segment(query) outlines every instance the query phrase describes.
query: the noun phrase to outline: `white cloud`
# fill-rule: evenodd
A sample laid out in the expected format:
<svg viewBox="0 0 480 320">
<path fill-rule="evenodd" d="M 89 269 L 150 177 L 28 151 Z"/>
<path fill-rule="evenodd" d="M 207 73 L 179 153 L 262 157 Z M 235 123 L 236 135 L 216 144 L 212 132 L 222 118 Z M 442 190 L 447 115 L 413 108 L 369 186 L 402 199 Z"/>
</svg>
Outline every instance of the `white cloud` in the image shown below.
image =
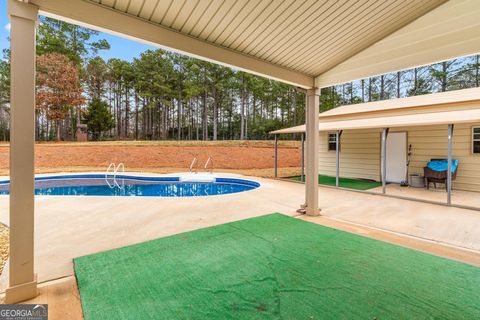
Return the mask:
<svg viewBox="0 0 480 320">
<path fill-rule="evenodd" d="M 9 23 L 5 25 L 5 29 L 8 31 L 10 31 L 11 27 L 11 24 Z"/>
</svg>

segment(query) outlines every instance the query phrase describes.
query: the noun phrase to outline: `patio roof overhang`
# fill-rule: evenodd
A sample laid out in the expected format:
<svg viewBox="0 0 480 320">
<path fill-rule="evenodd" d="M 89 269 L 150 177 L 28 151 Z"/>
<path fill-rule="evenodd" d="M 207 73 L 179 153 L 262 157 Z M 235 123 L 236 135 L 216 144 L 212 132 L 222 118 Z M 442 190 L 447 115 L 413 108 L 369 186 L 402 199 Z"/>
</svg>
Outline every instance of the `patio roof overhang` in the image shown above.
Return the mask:
<svg viewBox="0 0 480 320">
<path fill-rule="evenodd" d="M 387 128 L 447 124 L 480 122 L 480 88 L 469 89 L 389 100 L 380 101 L 343 106 L 321 113 L 319 117 L 319 131 L 351 130 L 358 129 Z M 273 134 L 305 133 L 305 125 L 301 125 L 269 132 Z"/>
<path fill-rule="evenodd" d="M 308 1 L 223 1 L 99 0 L 32 0 L 26 1 L 37 6 L 40 14 L 126 37 L 178 52 L 284 82 L 303 88 L 324 87 L 365 77 L 423 65 L 456 57 L 480 52 L 480 4 L 475 0 L 417 0 L 395 1 L 376 0 Z"/>
<path fill-rule="evenodd" d="M 11 115 L 10 172 L 11 179 L 10 208 L 10 244 L 9 287 L 6 292 L 6 302 L 19 302 L 37 294 L 37 287 L 34 272 L 34 196 L 35 40 L 37 15 L 40 14 L 122 36 L 294 85 L 307 90 L 307 167 L 306 200 L 307 214 L 318 215 L 318 130 L 319 88 L 356 79 L 418 66 L 480 52 L 480 0 L 409 0 L 395 1 L 383 0 L 301 1 L 289 0 L 283 1 L 241 0 L 237 1 L 95 0 L 7 0 L 11 26 L 10 36 L 11 54 Z"/>
<path fill-rule="evenodd" d="M 430 113 L 389 116 L 364 119 L 331 121 L 321 122 L 319 123 L 319 131 L 353 130 L 366 129 L 376 129 L 418 126 L 441 125 L 480 122 L 480 107 L 479 109 L 469 110 L 461 110 L 437 112 Z M 301 133 L 305 132 L 305 125 L 270 132 L 272 134 L 278 134 Z"/>
</svg>

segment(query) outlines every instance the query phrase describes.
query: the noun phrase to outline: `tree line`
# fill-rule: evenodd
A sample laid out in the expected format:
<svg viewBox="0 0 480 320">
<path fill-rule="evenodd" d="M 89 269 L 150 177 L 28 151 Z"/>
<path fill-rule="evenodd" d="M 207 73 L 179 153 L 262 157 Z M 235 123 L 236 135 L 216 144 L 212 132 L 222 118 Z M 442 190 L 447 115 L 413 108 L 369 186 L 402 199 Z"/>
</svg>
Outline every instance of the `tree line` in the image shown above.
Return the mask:
<svg viewBox="0 0 480 320">
<path fill-rule="evenodd" d="M 143 139 L 147 140 L 168 139 L 203 140 L 234 139 L 264 139 L 269 137 L 268 132 L 284 126 L 296 125 L 304 123 L 304 94 L 292 86 L 207 62 L 159 49 L 145 51 L 131 61 L 113 58 L 106 61 L 97 54 L 102 50 L 109 50 L 109 43 L 103 39 L 98 40 L 98 33 L 92 30 L 41 16 L 38 30 L 37 47 L 36 140 L 74 140 L 79 124 L 86 123 L 91 139 Z M 9 91 L 9 52 L 5 51 L 5 58 L 0 64 L 1 107 L 0 112 L 0 139 L 8 139 Z"/>
<path fill-rule="evenodd" d="M 154 140 L 167 139 L 190 140 L 247 139 L 269 139 L 268 131 L 305 123 L 304 93 L 292 86 L 207 62 L 159 49 L 145 51 L 131 61 L 113 58 L 106 61 L 99 56 L 99 52 L 111 49 L 106 39 L 98 39 L 99 32 L 41 16 L 37 39 L 36 139 L 40 141 L 61 140 L 75 140 L 78 126 L 86 125 L 91 139 L 132 140 Z M 327 110 L 341 105 L 409 96 L 479 86 L 479 55 L 442 62 L 437 64 L 359 80 L 323 89 L 321 93 L 321 111 Z M 6 50 L 0 64 L 0 140 L 9 140 L 9 51 Z"/>
<path fill-rule="evenodd" d="M 301 124 L 304 120 L 302 93 L 291 86 L 206 62 L 158 49 L 145 51 L 131 62 L 118 59 L 111 59 L 105 62 L 99 56 L 89 60 L 86 66 L 85 90 L 89 98 L 103 101 L 113 118 L 113 126 L 103 135 L 116 139 L 173 139 L 204 140 L 231 139 L 264 139 L 269 131 L 282 126 Z"/>
<path fill-rule="evenodd" d="M 321 107 L 323 111 L 342 105 L 406 97 L 411 96 L 469 88 L 480 87 L 480 55 L 473 55 L 441 62 L 426 66 L 419 67 L 407 70 L 390 73 L 370 78 L 357 80 L 339 85 L 323 89 L 321 98 L 323 102 Z"/>
</svg>

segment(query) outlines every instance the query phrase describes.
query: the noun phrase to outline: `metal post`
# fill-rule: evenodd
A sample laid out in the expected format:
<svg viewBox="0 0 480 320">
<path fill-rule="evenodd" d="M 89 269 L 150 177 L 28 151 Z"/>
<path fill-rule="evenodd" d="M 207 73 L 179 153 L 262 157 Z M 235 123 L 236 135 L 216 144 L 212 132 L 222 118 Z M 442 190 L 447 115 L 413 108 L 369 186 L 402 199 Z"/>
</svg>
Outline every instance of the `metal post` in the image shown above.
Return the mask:
<svg viewBox="0 0 480 320">
<path fill-rule="evenodd" d="M 305 180 L 305 135 L 306 134 L 302 133 L 301 138 L 301 181 L 304 182 Z"/>
<path fill-rule="evenodd" d="M 388 128 L 384 128 L 382 134 L 382 148 L 381 152 L 382 162 L 381 168 L 382 180 L 382 193 L 386 195 L 386 159 L 387 153 L 386 155 L 388 133 L 389 129 Z"/>
<path fill-rule="evenodd" d="M 451 199 L 452 179 L 452 140 L 454 125 L 449 123 L 448 128 L 448 157 L 447 163 L 448 161 L 447 168 L 447 204 L 451 206 Z"/>
<path fill-rule="evenodd" d="M 339 187 L 339 175 L 340 157 L 339 151 L 340 145 L 340 140 L 341 132 L 342 131 L 338 130 L 336 132 L 336 187 Z"/>
<path fill-rule="evenodd" d="M 278 176 L 278 163 L 277 165 L 278 157 L 278 138 L 276 133 L 274 136 L 275 140 L 274 153 L 274 177 L 277 178 Z"/>
</svg>

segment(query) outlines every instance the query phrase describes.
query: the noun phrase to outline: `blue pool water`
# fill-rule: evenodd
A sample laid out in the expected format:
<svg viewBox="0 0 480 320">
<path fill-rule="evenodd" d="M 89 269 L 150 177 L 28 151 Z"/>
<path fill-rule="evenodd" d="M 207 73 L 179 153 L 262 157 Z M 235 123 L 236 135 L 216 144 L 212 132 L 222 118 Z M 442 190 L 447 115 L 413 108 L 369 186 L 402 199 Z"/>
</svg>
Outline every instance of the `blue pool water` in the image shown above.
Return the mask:
<svg viewBox="0 0 480 320">
<path fill-rule="evenodd" d="M 175 197 L 207 196 L 237 193 L 252 190 L 261 186 L 256 182 L 242 179 L 232 178 L 216 178 L 216 182 L 181 182 L 179 177 L 142 177 L 122 175 L 116 175 L 116 185 L 111 177 L 106 180 L 104 175 L 94 174 L 86 175 L 71 175 L 44 177 L 35 178 L 35 195 L 75 196 L 142 196 Z M 4 195 L 9 193 L 9 181 L 4 181 L 0 183 L 0 194 Z"/>
</svg>

